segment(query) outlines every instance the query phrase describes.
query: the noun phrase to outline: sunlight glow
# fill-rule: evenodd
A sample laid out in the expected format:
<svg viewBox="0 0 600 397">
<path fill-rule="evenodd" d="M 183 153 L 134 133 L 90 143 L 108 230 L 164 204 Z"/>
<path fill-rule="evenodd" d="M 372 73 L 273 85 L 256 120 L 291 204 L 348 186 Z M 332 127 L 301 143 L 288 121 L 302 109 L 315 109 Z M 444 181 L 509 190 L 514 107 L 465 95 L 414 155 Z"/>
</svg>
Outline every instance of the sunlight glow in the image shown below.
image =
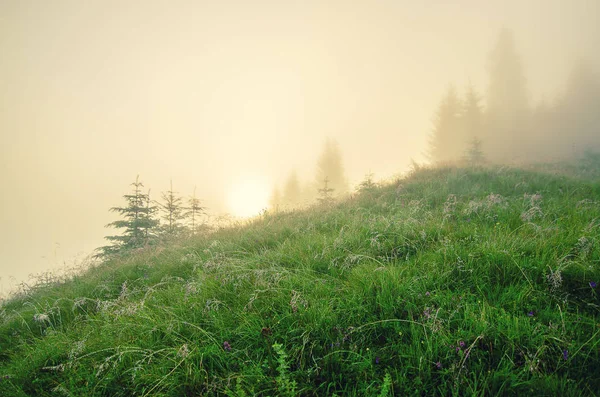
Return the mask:
<svg viewBox="0 0 600 397">
<path fill-rule="evenodd" d="M 264 181 L 258 178 L 248 178 L 238 182 L 231 187 L 228 194 L 228 206 L 233 215 L 240 217 L 249 217 L 257 215 L 268 206 L 269 192 L 268 184 Z"/>
</svg>

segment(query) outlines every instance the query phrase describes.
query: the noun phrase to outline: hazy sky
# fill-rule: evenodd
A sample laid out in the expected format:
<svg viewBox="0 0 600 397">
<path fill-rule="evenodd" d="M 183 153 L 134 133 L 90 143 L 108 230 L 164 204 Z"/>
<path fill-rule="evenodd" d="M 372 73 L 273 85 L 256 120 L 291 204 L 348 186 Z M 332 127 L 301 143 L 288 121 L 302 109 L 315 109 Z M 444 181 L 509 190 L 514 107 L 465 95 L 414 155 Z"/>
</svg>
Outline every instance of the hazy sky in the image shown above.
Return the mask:
<svg viewBox="0 0 600 397">
<path fill-rule="evenodd" d="M 107 209 L 119 204 L 138 173 L 156 197 L 173 182 L 175 190 L 188 196 L 197 185 L 197 192 L 214 214 L 233 210 L 226 204 L 248 179 L 268 188 L 282 182 L 294 167 L 303 179 L 312 179 L 316 160 L 327 136 L 339 140 L 348 176 L 354 183 L 370 170 L 379 178 L 404 170 L 412 157 L 421 161 L 435 108 L 450 82 L 462 88 L 470 81 L 484 94 L 486 90 L 486 59 L 502 27 L 513 29 L 533 100 L 554 98 L 564 84 L 573 62 L 582 56 L 598 63 L 600 2 L 593 0 L 407 1 L 403 0 L 327 1 L 130 1 L 0 0 L 0 175 L 2 204 L 0 208 L 0 284 L 5 290 L 9 275 L 21 280 L 105 243 L 102 237 L 111 232 L 103 226 L 115 218 Z"/>
</svg>

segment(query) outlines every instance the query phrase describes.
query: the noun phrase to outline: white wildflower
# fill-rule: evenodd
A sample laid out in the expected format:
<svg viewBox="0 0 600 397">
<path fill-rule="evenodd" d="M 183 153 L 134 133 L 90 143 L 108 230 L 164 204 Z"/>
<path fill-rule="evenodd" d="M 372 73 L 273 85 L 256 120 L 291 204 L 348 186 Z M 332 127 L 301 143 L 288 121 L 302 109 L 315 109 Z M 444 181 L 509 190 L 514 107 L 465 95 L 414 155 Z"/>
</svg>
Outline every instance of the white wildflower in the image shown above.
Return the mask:
<svg viewBox="0 0 600 397">
<path fill-rule="evenodd" d="M 74 343 L 71 348 L 68 355 L 70 361 L 74 360 L 84 351 L 85 347 L 85 340 L 81 340 Z"/>
<path fill-rule="evenodd" d="M 187 299 L 190 295 L 194 295 L 198 293 L 198 288 L 196 283 L 192 282 L 187 282 L 185 285 L 185 296 Z"/>
<path fill-rule="evenodd" d="M 444 205 L 443 213 L 445 217 L 447 217 L 451 216 L 454 212 L 456 208 L 457 204 L 457 199 L 456 195 L 452 194 L 448 195 L 448 196 Z"/>
<path fill-rule="evenodd" d="M 552 291 L 555 291 L 559 289 L 562 285 L 563 280 L 562 278 L 562 274 L 560 269 L 556 269 L 554 272 L 551 268 L 549 273 L 546 277 L 548 283 Z"/>
<path fill-rule="evenodd" d="M 530 222 L 535 219 L 539 217 L 543 217 L 543 213 L 539 207 L 537 206 L 533 206 L 526 211 L 522 213 L 521 214 L 521 220 L 524 222 Z"/>
<path fill-rule="evenodd" d="M 129 293 L 127 285 L 127 281 L 124 281 L 121 287 L 121 291 L 119 296 L 119 300 L 125 299 Z"/>
<path fill-rule="evenodd" d="M 80 297 L 75 299 L 73 305 L 73 310 L 81 309 L 84 308 L 87 300 L 88 299 L 84 297 Z"/>
<path fill-rule="evenodd" d="M 189 356 L 190 352 L 189 348 L 187 343 L 181 346 L 177 353 L 177 356 L 181 358 L 185 358 Z"/>
<path fill-rule="evenodd" d="M 502 196 L 503 195 L 490 193 L 487 197 L 487 200 L 488 206 L 499 205 L 504 205 L 506 201 L 506 199 Z"/>
<path fill-rule="evenodd" d="M 290 308 L 291 306 L 293 313 L 297 312 L 299 306 L 301 306 L 305 308 L 307 307 L 307 301 L 303 298 L 302 297 L 300 293 L 294 290 L 292 292 L 292 296 L 290 300 Z"/>
<path fill-rule="evenodd" d="M 43 323 L 50 322 L 50 318 L 48 314 L 42 313 L 40 314 L 34 314 L 33 318 L 35 322 Z"/>
<path fill-rule="evenodd" d="M 223 303 L 221 301 L 214 299 L 209 299 L 206 301 L 205 308 L 208 311 L 218 311 L 220 307 Z"/>
<path fill-rule="evenodd" d="M 484 206 L 482 202 L 477 200 L 471 200 L 467 205 L 467 206 L 464 210 L 464 214 L 469 216 L 470 215 L 479 213 L 483 207 Z"/>
</svg>

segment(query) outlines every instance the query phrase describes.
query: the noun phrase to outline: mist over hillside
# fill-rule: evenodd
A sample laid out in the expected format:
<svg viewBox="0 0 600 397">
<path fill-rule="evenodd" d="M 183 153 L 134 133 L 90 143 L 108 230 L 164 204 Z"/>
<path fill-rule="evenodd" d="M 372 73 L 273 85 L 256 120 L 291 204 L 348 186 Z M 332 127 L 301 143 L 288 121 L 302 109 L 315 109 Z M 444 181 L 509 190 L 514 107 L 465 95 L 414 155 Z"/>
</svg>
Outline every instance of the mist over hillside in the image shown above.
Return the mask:
<svg viewBox="0 0 600 397">
<path fill-rule="evenodd" d="M 365 181 L 354 196 L 333 202 L 323 201 L 309 208 L 266 212 L 245 224 L 171 240 L 165 244 L 127 250 L 71 278 L 45 280 L 0 305 L 0 394 L 8 396 L 84 395 L 88 396 L 275 395 L 298 396 L 343 395 L 353 396 L 452 395 L 594 395 L 600 384 L 595 372 L 600 365 L 598 344 L 600 263 L 600 159 L 592 157 L 578 163 L 537 165 L 530 169 L 489 165 L 420 167 L 404 177 L 381 185 Z"/>
<path fill-rule="evenodd" d="M 419 163 L 460 158 L 476 132 L 489 162 L 554 161 L 569 158 L 597 145 L 597 83 L 599 32 L 595 17 L 600 13 L 597 1 L 461 1 L 450 4 L 428 1 L 416 4 L 400 1 L 351 2 L 227 1 L 217 3 L 177 1 L 168 5 L 158 1 L 86 2 L 63 0 L 50 3 L 8 0 L 0 3 L 0 176 L 2 181 L 0 283 L 2 291 L 29 279 L 27 274 L 67 268 L 107 242 L 103 238 L 115 234 L 103 227 L 120 219 L 107 209 L 118 206 L 138 174 L 156 200 L 172 185 L 185 198 L 195 193 L 214 222 L 257 214 L 271 204 L 276 189 L 283 199 L 291 175 L 297 174 L 299 197 L 290 201 L 315 202 L 324 178 L 317 179 L 319 158 L 328 139 L 337 142 L 343 165 L 343 179 L 351 192 L 369 173 L 377 181 L 407 171 L 413 159 Z M 483 129 L 457 132 L 462 137 L 440 145 L 447 153 L 431 156 L 430 135 L 445 128 L 435 122 L 450 83 L 454 85 L 459 106 L 471 92 L 482 115 Z M 449 118 L 464 119 L 462 109 Z M 336 195 L 345 189 L 331 183 Z"/>
</svg>

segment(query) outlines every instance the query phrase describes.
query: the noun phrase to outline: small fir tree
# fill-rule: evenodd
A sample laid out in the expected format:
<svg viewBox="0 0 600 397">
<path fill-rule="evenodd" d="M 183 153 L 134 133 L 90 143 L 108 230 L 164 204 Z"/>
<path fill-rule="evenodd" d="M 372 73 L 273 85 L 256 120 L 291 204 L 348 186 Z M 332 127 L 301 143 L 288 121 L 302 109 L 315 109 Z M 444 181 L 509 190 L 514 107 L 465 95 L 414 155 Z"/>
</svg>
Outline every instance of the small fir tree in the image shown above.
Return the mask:
<svg viewBox="0 0 600 397">
<path fill-rule="evenodd" d="M 206 208 L 201 205 L 201 201 L 197 198 L 196 193 L 196 187 L 194 187 L 193 195 L 188 198 L 188 204 L 186 216 L 189 221 L 192 236 L 196 234 L 199 228 L 200 224 L 200 217 L 206 214 Z"/>
<path fill-rule="evenodd" d="M 364 180 L 359 184 L 358 189 L 357 189 L 359 193 L 371 192 L 372 191 L 377 187 L 377 185 L 373 180 L 373 173 L 368 173 L 367 175 L 366 173 Z"/>
<path fill-rule="evenodd" d="M 146 211 L 147 217 L 149 221 L 144 222 L 143 228 L 145 240 L 144 245 L 149 245 L 155 243 L 158 238 L 159 227 L 160 223 L 159 219 L 155 218 L 155 215 L 159 210 L 158 206 L 151 205 L 152 202 L 150 194 L 151 190 L 150 188 L 146 194 Z"/>
<path fill-rule="evenodd" d="M 182 198 L 173 191 L 172 180 L 170 183 L 170 190 L 162 193 L 162 202 L 157 203 L 162 215 L 162 219 L 165 223 L 163 227 L 163 231 L 168 237 L 172 237 L 178 234 L 182 229 L 181 221 L 185 218 L 184 207 L 182 203 Z"/>
<path fill-rule="evenodd" d="M 429 145 L 428 156 L 433 163 L 445 163 L 459 160 L 464 149 L 463 145 L 461 123 L 460 115 L 462 107 L 462 103 L 454 87 L 450 86 L 439 105 L 434 117 L 433 125 L 433 130 L 429 138 Z"/>
<path fill-rule="evenodd" d="M 327 177 L 331 187 L 335 190 L 337 194 L 345 194 L 348 190 L 348 183 L 345 174 L 341 151 L 337 142 L 332 139 L 327 139 L 325 145 L 317 162 L 317 169 L 315 181 L 317 186 L 321 186 L 322 181 Z"/>
<path fill-rule="evenodd" d="M 485 157 L 484 153 L 482 149 L 482 141 L 477 138 L 473 138 L 471 141 L 469 146 L 465 154 L 465 161 L 472 166 L 477 166 L 481 165 L 485 163 Z"/>
<path fill-rule="evenodd" d="M 334 189 L 328 186 L 329 182 L 329 178 L 326 176 L 323 181 L 323 187 L 319 189 L 318 188 L 319 195 L 317 200 L 318 200 L 320 204 L 324 204 L 327 205 L 332 203 L 333 201 L 332 193 L 334 192 Z"/>
<path fill-rule="evenodd" d="M 481 102 L 481 98 L 473 85 L 469 84 L 467 88 L 463 103 L 462 104 L 462 111 L 460 116 L 462 123 L 462 137 L 465 143 L 471 143 L 474 138 L 481 137 L 484 132 L 484 115 L 482 107 L 480 103 Z"/>
<path fill-rule="evenodd" d="M 486 146 L 493 148 L 488 154 L 491 161 L 500 162 L 512 161 L 516 159 L 530 157 L 532 148 L 530 132 L 528 127 L 530 116 L 527 83 L 521 59 L 518 53 L 515 39 L 511 31 L 504 28 L 500 33 L 497 42 L 489 56 L 488 64 L 489 84 L 487 89 L 485 118 Z"/>
<path fill-rule="evenodd" d="M 116 212 L 124 218 L 110 223 L 105 227 L 111 227 L 123 230 L 122 234 L 104 237 L 108 240 L 112 242 L 112 245 L 101 247 L 99 256 L 103 256 L 115 254 L 131 249 L 143 247 L 150 243 L 154 234 L 153 230 L 158 225 L 158 221 L 153 216 L 156 211 L 156 207 L 151 205 L 150 194 L 142 192 L 143 184 L 137 175 L 135 182 L 131 184 L 133 190 L 131 194 L 126 194 L 123 197 L 128 205 L 121 207 L 111 207 L 110 212 Z"/>
</svg>

